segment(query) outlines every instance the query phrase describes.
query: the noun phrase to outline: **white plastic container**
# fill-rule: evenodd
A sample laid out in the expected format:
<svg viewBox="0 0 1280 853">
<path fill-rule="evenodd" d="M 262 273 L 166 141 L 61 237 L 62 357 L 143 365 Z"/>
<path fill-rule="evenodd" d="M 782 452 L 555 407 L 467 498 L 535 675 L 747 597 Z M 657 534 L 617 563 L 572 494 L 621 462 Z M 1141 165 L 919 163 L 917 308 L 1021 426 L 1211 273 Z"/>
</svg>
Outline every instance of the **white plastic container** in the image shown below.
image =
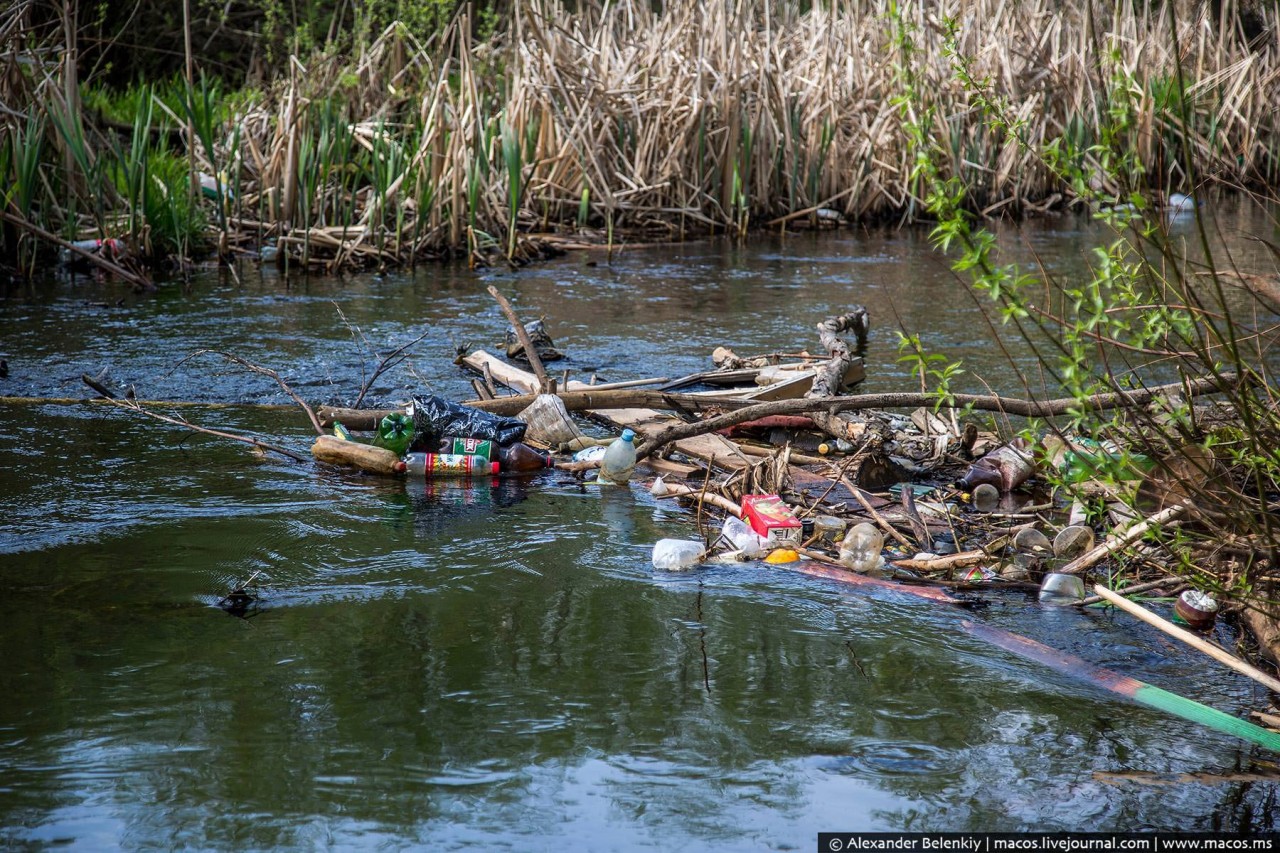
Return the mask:
<svg viewBox="0 0 1280 853">
<path fill-rule="evenodd" d="M 635 433 L 629 429 L 624 429 L 620 437 L 608 446 L 600 463 L 599 476 L 600 481 L 621 485 L 625 484 L 630 480 L 636 464 L 636 450 L 634 444 Z"/>
<path fill-rule="evenodd" d="M 658 569 L 669 570 L 677 570 L 690 567 L 699 562 L 705 550 L 703 544 L 699 541 L 672 539 L 660 539 L 654 546 L 652 557 L 653 566 Z"/>
</svg>

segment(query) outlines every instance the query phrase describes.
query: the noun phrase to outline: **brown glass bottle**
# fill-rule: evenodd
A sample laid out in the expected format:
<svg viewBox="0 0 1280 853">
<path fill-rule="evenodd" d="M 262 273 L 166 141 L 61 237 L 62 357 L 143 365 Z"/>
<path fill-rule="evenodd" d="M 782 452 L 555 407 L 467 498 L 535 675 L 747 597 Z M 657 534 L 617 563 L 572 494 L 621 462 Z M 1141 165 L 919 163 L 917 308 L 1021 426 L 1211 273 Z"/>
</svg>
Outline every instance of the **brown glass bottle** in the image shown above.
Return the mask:
<svg viewBox="0 0 1280 853">
<path fill-rule="evenodd" d="M 526 444 L 518 442 L 503 446 L 499 446 L 494 449 L 494 457 L 501 465 L 503 473 L 530 473 L 552 467 L 554 460 L 549 454 L 542 453 Z"/>
<path fill-rule="evenodd" d="M 994 449 L 972 464 L 964 476 L 957 481 L 956 486 L 970 491 L 977 486 L 985 483 L 997 487 L 1003 492 L 1011 491 L 1019 486 L 1035 473 L 1035 463 L 1030 451 L 1030 444 L 1026 439 L 1019 437 Z"/>
</svg>

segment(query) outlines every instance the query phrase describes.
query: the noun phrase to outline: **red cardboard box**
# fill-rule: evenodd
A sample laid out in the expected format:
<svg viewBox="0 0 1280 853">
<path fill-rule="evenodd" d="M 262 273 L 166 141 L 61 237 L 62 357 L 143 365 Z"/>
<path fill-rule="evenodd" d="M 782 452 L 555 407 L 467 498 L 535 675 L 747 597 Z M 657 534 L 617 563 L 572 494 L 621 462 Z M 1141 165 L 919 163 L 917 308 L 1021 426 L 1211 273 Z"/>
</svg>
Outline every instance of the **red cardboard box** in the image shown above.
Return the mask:
<svg viewBox="0 0 1280 853">
<path fill-rule="evenodd" d="M 742 516 L 756 533 L 775 545 L 798 542 L 801 536 L 801 523 L 788 505 L 784 503 L 778 495 L 744 495 L 741 502 Z"/>
</svg>

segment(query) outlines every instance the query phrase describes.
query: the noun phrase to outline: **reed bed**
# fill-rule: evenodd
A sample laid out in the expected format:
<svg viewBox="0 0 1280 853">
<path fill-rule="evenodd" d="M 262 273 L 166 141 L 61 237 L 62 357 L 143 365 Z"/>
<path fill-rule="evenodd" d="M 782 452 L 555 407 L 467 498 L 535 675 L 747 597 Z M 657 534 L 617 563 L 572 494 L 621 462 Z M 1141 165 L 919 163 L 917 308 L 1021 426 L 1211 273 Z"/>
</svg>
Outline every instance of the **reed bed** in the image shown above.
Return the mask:
<svg viewBox="0 0 1280 853">
<path fill-rule="evenodd" d="M 1138 190 L 1202 192 L 1206 186 L 1273 187 L 1280 184 L 1280 25 L 1275 4 L 1258 4 L 1264 35 L 1249 40 L 1229 2 L 1218 26 L 1202 4 L 1173 0 L 1173 4 L 974 0 L 898 5 L 888 0 L 859 0 L 801 9 L 797 2 L 674 0 L 661 11 L 631 0 L 569 11 L 553 0 L 524 0 L 496 38 L 476 43 L 465 15 L 426 42 L 396 24 L 349 56 L 294 57 L 265 91 L 225 95 L 210 81 L 195 80 L 177 105 L 152 91 L 139 99 L 131 132 L 106 129 L 81 114 L 73 51 L 33 50 L 22 37 L 21 4 L 1 21 L 0 166 L 7 188 L 2 252 L 18 268 L 32 267 L 31 243 L 15 219 L 67 236 L 123 237 L 144 257 L 186 257 L 215 248 L 225 257 L 269 246 L 266 257 L 323 269 L 404 263 L 462 253 L 481 260 L 534 258 L 555 241 L 610 242 L 815 225 L 834 219 L 908 221 L 925 215 L 915 166 L 922 141 L 903 131 L 908 118 L 927 131 L 932 149 L 945 152 L 942 177 L 962 180 L 976 212 L 1010 216 Z M 1088 187 L 1068 185 L 1043 157 L 1052 146 L 1092 178 Z M 999 104 L 1014 133 L 997 132 L 982 107 Z M 172 164 L 186 158 L 187 180 Z"/>
</svg>

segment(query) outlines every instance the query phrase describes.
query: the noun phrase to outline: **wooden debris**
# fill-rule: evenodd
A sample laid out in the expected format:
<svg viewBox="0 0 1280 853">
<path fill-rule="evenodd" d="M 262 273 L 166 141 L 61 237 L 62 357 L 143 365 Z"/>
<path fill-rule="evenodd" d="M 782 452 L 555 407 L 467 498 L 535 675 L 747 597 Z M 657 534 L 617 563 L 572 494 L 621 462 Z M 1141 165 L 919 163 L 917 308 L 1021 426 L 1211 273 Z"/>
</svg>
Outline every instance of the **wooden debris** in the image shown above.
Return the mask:
<svg viewBox="0 0 1280 853">
<path fill-rule="evenodd" d="M 1280 681 L 1199 637 L 1192 632 L 1175 625 L 1156 614 L 1099 584 L 1095 584 L 1094 593 L 1128 613 L 1172 636 L 1234 670 L 1262 684 L 1272 691 L 1280 692 Z"/>
<path fill-rule="evenodd" d="M 1057 570 L 1061 573 L 1068 574 L 1078 573 L 1092 566 L 1123 548 L 1141 539 L 1148 531 L 1173 521 L 1185 514 L 1188 510 L 1187 505 L 1177 505 L 1163 510 L 1150 518 L 1111 535 L 1093 549 Z"/>
<path fill-rule="evenodd" d="M 316 440 L 311 449 L 312 455 L 319 461 L 385 476 L 394 476 L 402 473 L 402 469 L 398 468 L 400 461 L 396 454 L 390 450 L 359 442 L 343 440 L 333 436 L 321 435 Z"/>
</svg>

